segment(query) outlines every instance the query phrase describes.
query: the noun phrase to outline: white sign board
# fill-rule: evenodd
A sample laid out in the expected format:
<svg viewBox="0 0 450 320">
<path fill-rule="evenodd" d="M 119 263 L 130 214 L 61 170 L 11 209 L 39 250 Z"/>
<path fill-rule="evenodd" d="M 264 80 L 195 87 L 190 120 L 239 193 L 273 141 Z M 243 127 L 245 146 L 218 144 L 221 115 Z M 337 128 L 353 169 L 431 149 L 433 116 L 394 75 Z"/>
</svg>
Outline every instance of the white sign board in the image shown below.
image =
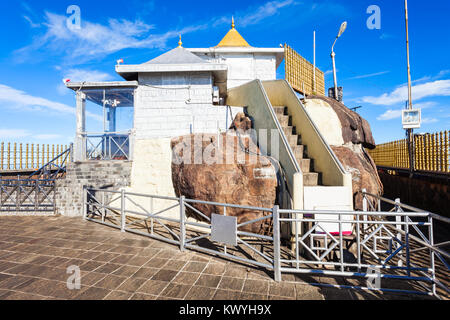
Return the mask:
<svg viewBox="0 0 450 320">
<path fill-rule="evenodd" d="M 402 114 L 402 118 L 403 128 L 406 129 L 419 129 L 421 126 L 421 109 L 413 109 L 411 110 L 403 110 Z"/>
</svg>

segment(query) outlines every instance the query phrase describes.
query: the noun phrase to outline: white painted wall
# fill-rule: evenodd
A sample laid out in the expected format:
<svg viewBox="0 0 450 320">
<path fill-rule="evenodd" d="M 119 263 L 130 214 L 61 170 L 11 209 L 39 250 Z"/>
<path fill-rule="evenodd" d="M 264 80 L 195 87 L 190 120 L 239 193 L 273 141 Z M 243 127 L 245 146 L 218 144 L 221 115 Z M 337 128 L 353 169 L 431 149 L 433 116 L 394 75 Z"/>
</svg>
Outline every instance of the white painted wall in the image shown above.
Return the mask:
<svg viewBox="0 0 450 320">
<path fill-rule="evenodd" d="M 198 56 L 207 61 L 215 63 L 225 63 L 228 67 L 228 82 L 227 80 L 228 89 L 239 86 L 256 79 L 259 79 L 263 81 L 268 80 L 276 80 L 276 56 L 269 54 L 243 53 L 213 53 L 206 55 L 204 53 L 198 54 Z"/>
</svg>

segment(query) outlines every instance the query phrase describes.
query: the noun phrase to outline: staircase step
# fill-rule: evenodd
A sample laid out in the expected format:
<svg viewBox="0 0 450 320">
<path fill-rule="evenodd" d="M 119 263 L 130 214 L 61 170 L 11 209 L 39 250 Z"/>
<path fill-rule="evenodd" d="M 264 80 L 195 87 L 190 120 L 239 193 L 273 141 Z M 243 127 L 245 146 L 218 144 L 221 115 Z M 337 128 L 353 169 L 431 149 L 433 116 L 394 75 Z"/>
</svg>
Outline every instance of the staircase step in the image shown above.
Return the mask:
<svg viewBox="0 0 450 320">
<path fill-rule="evenodd" d="M 304 173 L 303 176 L 304 182 L 304 186 L 317 186 L 319 182 L 319 174 L 317 173 Z"/>
<path fill-rule="evenodd" d="M 273 107 L 275 112 L 278 115 L 276 116 L 281 115 L 285 115 L 286 107 L 280 106 L 275 106 Z"/>
<path fill-rule="evenodd" d="M 289 125 L 289 123 L 290 117 L 286 115 L 281 115 L 277 114 L 277 117 L 282 127 L 288 127 Z"/>
<path fill-rule="evenodd" d="M 284 127 L 283 130 L 285 132 L 286 136 L 293 135 L 294 133 L 293 131 L 294 127 L 292 126 L 287 126 L 289 127 Z"/>
<path fill-rule="evenodd" d="M 310 173 L 311 171 L 311 159 L 297 159 L 298 162 L 300 166 L 303 173 Z"/>
<path fill-rule="evenodd" d="M 293 151 L 295 155 L 296 159 L 303 159 L 304 157 L 304 146 L 302 145 L 298 145 L 293 148 Z"/>
<path fill-rule="evenodd" d="M 295 148 L 295 146 L 298 146 L 298 139 L 299 141 L 298 135 L 289 135 L 291 136 L 287 136 L 288 141 L 291 147 L 291 148 Z"/>
</svg>

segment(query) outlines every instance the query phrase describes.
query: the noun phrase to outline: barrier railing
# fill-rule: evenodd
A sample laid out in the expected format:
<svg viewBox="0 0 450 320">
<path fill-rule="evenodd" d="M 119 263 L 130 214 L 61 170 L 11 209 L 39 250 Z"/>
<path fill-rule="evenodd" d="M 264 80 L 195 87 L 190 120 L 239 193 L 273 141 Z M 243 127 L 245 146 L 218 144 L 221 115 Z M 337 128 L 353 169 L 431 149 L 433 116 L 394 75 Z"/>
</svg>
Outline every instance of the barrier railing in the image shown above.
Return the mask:
<svg viewBox="0 0 450 320">
<path fill-rule="evenodd" d="M 405 212 L 411 208 L 396 201 L 392 211 L 370 211 L 371 202 L 367 201 L 372 195 L 364 193 L 364 203 L 366 211 L 357 212 L 329 211 L 281 210 L 277 207 L 271 209 L 233 205 L 171 197 L 165 197 L 115 191 L 84 188 L 84 219 L 173 244 L 182 250 L 191 249 L 271 270 L 276 281 L 281 281 L 282 273 L 336 276 L 354 280 L 354 285 L 330 285 L 315 283 L 310 285 L 326 286 L 383 292 L 429 295 L 439 297 L 448 297 L 448 255 L 443 248 L 448 245 L 448 240 L 435 245 L 435 219 L 448 223 L 448 219 L 416 209 Z M 292 229 L 304 223 L 305 233 L 296 235 L 297 246 L 294 252 L 281 245 L 281 231 L 288 223 Z M 255 213 L 254 219 L 238 222 L 237 218 L 226 213 L 234 209 Z M 217 213 L 211 216 L 204 214 L 205 206 L 213 207 Z M 353 232 L 343 233 L 344 225 L 346 229 L 350 222 Z M 257 232 L 263 225 L 273 226 L 264 232 Z M 389 203 L 388 199 L 377 197 L 377 201 Z M 349 221 L 347 216 L 355 216 L 354 220 Z M 195 216 L 197 220 L 188 219 L 188 216 Z"/>
<path fill-rule="evenodd" d="M 63 151 L 68 149 L 68 145 L 53 145 L 17 143 L 10 143 L 0 142 L 0 171 L 36 170 L 53 159 Z M 60 161 L 58 165 L 63 164 Z"/>
<path fill-rule="evenodd" d="M 450 173 L 450 144 L 449 140 L 450 134 L 450 130 L 436 133 L 414 136 L 414 169 L 420 171 L 426 171 L 442 173 Z M 379 166 L 391 168 L 410 169 L 408 144 L 406 139 L 378 145 L 375 150 L 368 150 L 378 167 Z"/>
<path fill-rule="evenodd" d="M 86 152 L 86 160 L 131 160 L 131 134 L 128 132 L 125 133 L 115 133 L 93 134 L 88 134 L 84 135 Z"/>
<path fill-rule="evenodd" d="M 0 180 L 0 213 L 10 213 L 19 214 L 24 213 L 28 214 L 51 213 L 55 213 L 55 179 L 44 180 L 30 179 L 19 180 Z"/>
</svg>

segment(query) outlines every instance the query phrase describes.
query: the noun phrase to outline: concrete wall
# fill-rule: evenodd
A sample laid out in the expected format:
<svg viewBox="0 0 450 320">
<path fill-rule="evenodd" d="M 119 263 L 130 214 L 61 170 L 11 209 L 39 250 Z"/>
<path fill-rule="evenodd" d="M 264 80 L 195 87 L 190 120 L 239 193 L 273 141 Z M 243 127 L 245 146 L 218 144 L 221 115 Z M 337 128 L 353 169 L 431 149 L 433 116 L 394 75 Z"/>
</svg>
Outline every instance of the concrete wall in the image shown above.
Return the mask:
<svg viewBox="0 0 450 320">
<path fill-rule="evenodd" d="M 242 85 L 256 79 L 263 80 L 276 80 L 276 56 L 268 54 L 240 53 L 217 53 L 205 56 L 204 54 L 198 56 L 210 62 L 217 63 L 225 63 L 228 67 L 228 78 L 227 85 L 229 89 Z"/>
<path fill-rule="evenodd" d="M 82 216 L 82 196 L 83 186 L 91 187 L 100 189 L 103 188 L 110 190 L 118 190 L 131 184 L 131 162 L 125 161 L 92 161 L 86 162 L 69 163 L 67 169 L 67 173 L 64 179 L 57 180 L 56 187 L 56 213 L 65 216 L 73 217 L 76 216 Z"/>
</svg>

